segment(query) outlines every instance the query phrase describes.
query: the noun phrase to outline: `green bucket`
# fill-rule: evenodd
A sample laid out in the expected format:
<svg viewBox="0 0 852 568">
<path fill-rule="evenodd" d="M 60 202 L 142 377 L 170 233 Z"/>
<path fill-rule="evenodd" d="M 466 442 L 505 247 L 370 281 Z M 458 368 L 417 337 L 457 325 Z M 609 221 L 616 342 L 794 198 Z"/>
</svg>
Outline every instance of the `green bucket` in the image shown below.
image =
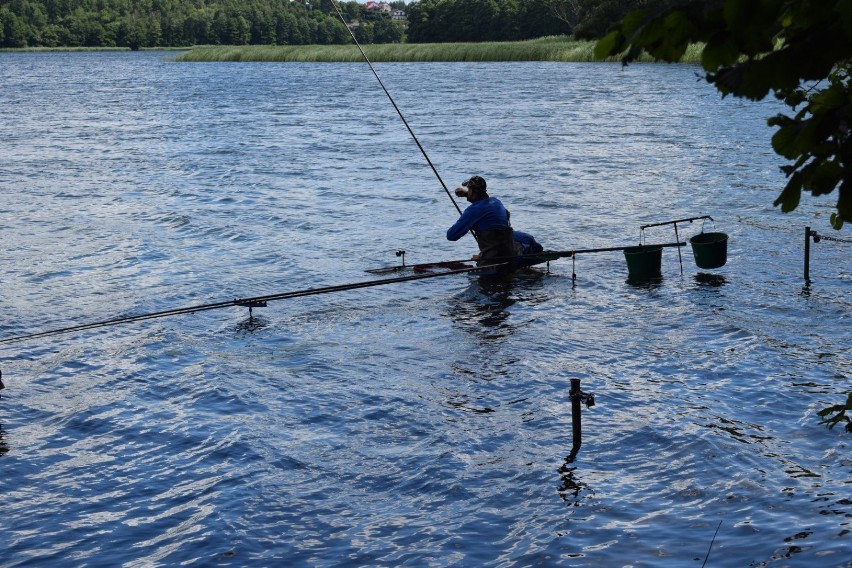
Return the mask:
<svg viewBox="0 0 852 568">
<path fill-rule="evenodd" d="M 725 265 L 727 260 L 727 249 L 728 235 L 720 232 L 713 232 L 709 233 L 703 233 L 693 236 L 690 240 L 696 264 L 699 268 L 708 269 L 712 269 L 721 267 Z"/>
<path fill-rule="evenodd" d="M 627 248 L 624 251 L 625 258 L 627 263 L 629 278 L 634 279 L 644 279 L 653 278 L 661 276 L 661 267 L 662 247 L 654 246 L 639 246 Z"/>
</svg>

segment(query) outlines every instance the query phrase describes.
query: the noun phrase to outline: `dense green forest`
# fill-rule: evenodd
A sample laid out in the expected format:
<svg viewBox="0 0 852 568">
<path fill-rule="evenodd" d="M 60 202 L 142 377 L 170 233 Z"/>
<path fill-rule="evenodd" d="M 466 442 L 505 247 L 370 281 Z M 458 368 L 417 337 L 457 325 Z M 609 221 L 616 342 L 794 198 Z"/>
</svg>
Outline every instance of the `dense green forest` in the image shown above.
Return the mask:
<svg viewBox="0 0 852 568">
<path fill-rule="evenodd" d="M 0 48 L 67 47 L 124 47 L 133 49 L 201 45 L 273 45 L 340 44 L 352 41 L 348 32 L 338 16 L 331 0 L 0 0 Z M 408 3 L 399 0 L 387 3 L 391 8 L 405 10 L 406 20 L 395 20 L 390 13 L 370 10 L 358 2 L 338 2 L 344 17 L 361 43 L 413 43 L 507 41 L 577 33 L 587 37 L 598 37 L 627 12 L 639 6 L 671 4 L 672 0 L 422 0 Z"/>
<path fill-rule="evenodd" d="M 328 0 L 1 0 L 0 5 L 0 47 L 9 48 L 35 47 L 128 47 L 132 49 L 200 45 L 295 44 L 339 44 L 353 41 Z M 354 31 L 364 43 L 389 43 L 403 41 L 403 28 L 392 21 L 389 15 L 367 11 L 364 6 L 355 2 L 340 2 L 340 8 L 348 22 L 360 22 Z M 391 3 L 403 8 L 403 1 Z"/>
<path fill-rule="evenodd" d="M 557 35 L 572 35 L 586 39 L 600 38 L 628 13 L 639 8 L 664 8 L 675 4 L 680 0 L 421 0 L 409 4 L 406 9 L 408 18 L 407 41 L 411 43 L 506 41 L 524 40 Z"/>
</svg>

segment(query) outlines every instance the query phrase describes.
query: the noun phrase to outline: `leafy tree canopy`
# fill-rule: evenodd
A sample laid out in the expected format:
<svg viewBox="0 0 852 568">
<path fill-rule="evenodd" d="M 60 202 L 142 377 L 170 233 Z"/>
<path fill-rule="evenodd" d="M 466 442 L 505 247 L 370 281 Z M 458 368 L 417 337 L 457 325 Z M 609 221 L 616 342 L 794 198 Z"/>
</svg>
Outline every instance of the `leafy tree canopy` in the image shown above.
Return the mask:
<svg viewBox="0 0 852 568">
<path fill-rule="evenodd" d="M 351 39 L 329 0 L 0 0 L 0 48 L 51 47 L 128 47 L 132 49 L 147 47 L 177 47 L 205 44 L 237 45 L 252 44 L 312 44 L 349 43 Z M 376 43 L 401 42 L 404 34 L 403 24 L 393 21 L 389 15 L 370 12 L 364 5 L 354 1 L 343 2 L 338 0 L 348 22 L 357 22 L 360 32 Z M 387 2 L 393 7 L 404 7 L 402 0 Z"/>
<path fill-rule="evenodd" d="M 422 0 L 410 3 L 407 8 L 409 24 L 407 40 L 411 43 L 506 41 L 520 40 L 553 35 L 567 35 L 571 33 L 576 22 L 575 12 L 572 5 L 573 0 Z"/>
<path fill-rule="evenodd" d="M 600 58 L 621 55 L 625 63 L 635 60 L 643 50 L 659 60 L 678 61 L 691 42 L 703 43 L 702 62 L 707 78 L 722 94 L 759 100 L 772 93 L 791 108 L 792 116 L 780 114 L 770 118 L 767 123 L 778 128 L 772 139 L 773 150 L 791 163 L 781 167 L 789 181 L 775 202 L 785 213 L 794 210 L 799 204 L 802 190 L 817 196 L 838 192 L 836 210 L 831 217 L 831 224 L 839 230 L 845 221 L 852 221 L 852 83 L 852 0 L 685 0 L 669 7 L 640 9 L 629 14 L 596 44 L 596 56 Z"/>
</svg>

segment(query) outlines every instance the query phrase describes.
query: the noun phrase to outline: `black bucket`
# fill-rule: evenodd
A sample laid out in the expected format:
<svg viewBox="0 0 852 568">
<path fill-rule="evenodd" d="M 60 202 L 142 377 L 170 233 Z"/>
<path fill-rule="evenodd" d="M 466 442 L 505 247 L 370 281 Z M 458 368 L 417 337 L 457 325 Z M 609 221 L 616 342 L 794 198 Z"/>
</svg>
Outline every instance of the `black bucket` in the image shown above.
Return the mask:
<svg viewBox="0 0 852 568">
<path fill-rule="evenodd" d="M 634 279 L 644 279 L 653 278 L 661 276 L 661 265 L 662 247 L 650 246 L 638 246 L 625 249 L 624 253 L 628 268 L 629 278 Z"/>
<path fill-rule="evenodd" d="M 709 233 L 703 233 L 693 236 L 690 240 L 696 264 L 699 268 L 708 269 L 712 269 L 721 267 L 725 265 L 727 260 L 727 249 L 728 235 L 720 232 L 713 232 Z"/>
</svg>

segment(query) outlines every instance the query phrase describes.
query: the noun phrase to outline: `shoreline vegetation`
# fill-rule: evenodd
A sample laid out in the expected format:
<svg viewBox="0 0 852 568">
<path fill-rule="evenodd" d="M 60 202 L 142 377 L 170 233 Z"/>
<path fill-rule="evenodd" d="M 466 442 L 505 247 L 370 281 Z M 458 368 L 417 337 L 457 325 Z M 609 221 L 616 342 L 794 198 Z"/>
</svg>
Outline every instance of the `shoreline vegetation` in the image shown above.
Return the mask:
<svg viewBox="0 0 852 568">
<path fill-rule="evenodd" d="M 371 62 L 504 62 L 527 61 L 578 62 L 594 62 L 595 41 L 577 40 L 562 36 L 510 42 L 398 44 L 373 44 L 361 45 Z M 185 62 L 363 62 L 363 57 L 355 44 L 341 45 L 293 45 L 195 46 L 175 57 L 174 61 Z M 702 46 L 696 43 L 688 48 L 680 63 L 700 63 Z M 639 61 L 650 62 L 655 60 L 643 54 Z M 605 61 L 620 62 L 620 57 L 611 57 Z"/>
<path fill-rule="evenodd" d="M 595 40 L 578 40 L 563 36 L 518 41 L 496 42 L 397 44 L 367 44 L 361 46 L 371 62 L 511 62 L 534 61 L 567 62 L 601 62 L 594 58 Z M 338 45 L 210 45 L 187 47 L 174 47 L 144 48 L 140 51 L 180 51 L 170 60 L 183 62 L 363 62 L 363 57 L 355 44 Z M 0 51 L 17 53 L 129 51 L 129 48 L 60 47 L 56 48 L 37 47 L 4 49 Z M 700 64 L 703 44 L 691 44 L 679 63 Z M 644 52 L 637 62 L 659 63 Z M 621 62 L 620 56 L 606 58 L 605 62 Z"/>
</svg>

